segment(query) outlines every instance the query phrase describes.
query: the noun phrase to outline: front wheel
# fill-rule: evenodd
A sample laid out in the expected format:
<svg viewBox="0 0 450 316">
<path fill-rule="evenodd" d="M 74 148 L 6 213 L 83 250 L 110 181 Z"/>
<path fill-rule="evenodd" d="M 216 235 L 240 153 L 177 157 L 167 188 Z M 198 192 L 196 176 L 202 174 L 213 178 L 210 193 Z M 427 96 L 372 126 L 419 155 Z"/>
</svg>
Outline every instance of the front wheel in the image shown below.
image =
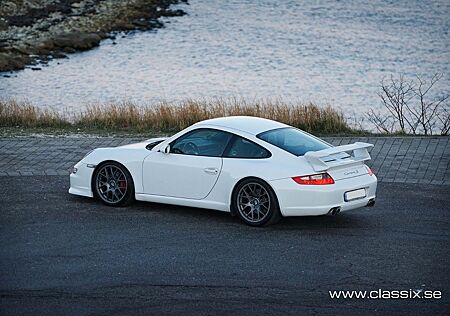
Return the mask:
<svg viewBox="0 0 450 316">
<path fill-rule="evenodd" d="M 96 196 L 105 204 L 109 206 L 124 206 L 130 204 L 134 199 L 134 184 L 131 176 L 127 169 L 122 165 L 116 162 L 108 162 L 99 166 L 94 175 L 93 190 Z"/>
<path fill-rule="evenodd" d="M 277 199 L 272 189 L 263 181 L 255 178 L 243 180 L 235 189 L 232 198 L 232 206 L 241 220 L 246 224 L 252 226 L 264 226 L 274 224 L 280 220 L 281 216 Z"/>
</svg>

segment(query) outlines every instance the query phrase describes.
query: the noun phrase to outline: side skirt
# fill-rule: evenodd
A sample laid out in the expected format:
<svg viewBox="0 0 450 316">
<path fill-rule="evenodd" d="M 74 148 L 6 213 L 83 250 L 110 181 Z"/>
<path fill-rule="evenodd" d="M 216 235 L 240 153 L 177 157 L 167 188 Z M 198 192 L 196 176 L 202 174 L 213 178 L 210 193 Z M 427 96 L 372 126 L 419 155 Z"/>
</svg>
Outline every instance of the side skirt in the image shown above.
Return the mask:
<svg viewBox="0 0 450 316">
<path fill-rule="evenodd" d="M 212 209 L 226 212 L 230 212 L 229 205 L 223 203 L 205 200 L 195 200 L 183 198 L 170 197 L 164 196 L 144 194 L 140 193 L 135 193 L 135 199 L 141 201 L 152 202 L 157 203 L 177 205 L 184 206 L 200 208 L 208 209 Z"/>
</svg>

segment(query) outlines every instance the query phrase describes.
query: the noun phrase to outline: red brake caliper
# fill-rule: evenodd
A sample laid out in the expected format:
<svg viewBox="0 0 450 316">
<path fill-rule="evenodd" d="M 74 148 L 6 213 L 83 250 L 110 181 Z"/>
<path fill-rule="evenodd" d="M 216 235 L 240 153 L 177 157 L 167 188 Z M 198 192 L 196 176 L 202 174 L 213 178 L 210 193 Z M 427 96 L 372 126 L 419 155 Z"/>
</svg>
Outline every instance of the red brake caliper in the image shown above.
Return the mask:
<svg viewBox="0 0 450 316">
<path fill-rule="evenodd" d="M 122 192 L 123 194 L 126 189 L 126 181 L 124 176 L 122 175 L 120 179 L 119 177 L 118 183 L 118 187 L 121 192 Z"/>
</svg>

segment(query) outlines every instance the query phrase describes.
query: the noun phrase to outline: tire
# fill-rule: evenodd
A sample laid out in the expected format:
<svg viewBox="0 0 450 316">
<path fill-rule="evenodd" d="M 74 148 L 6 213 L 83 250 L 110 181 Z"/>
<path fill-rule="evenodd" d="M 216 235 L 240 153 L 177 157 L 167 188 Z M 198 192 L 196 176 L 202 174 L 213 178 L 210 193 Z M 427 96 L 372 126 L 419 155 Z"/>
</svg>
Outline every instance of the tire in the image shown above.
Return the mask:
<svg viewBox="0 0 450 316">
<path fill-rule="evenodd" d="M 95 196 L 102 201 L 105 205 L 112 206 L 126 206 L 130 204 L 134 201 L 134 183 L 130 173 L 124 166 L 119 163 L 112 161 L 103 163 L 97 167 L 92 180 L 92 190 Z"/>
<path fill-rule="evenodd" d="M 277 198 L 271 187 L 265 182 L 257 178 L 248 178 L 239 183 L 235 188 L 232 195 L 232 208 L 235 214 L 237 214 L 242 222 L 250 226 L 254 226 L 258 227 L 271 225 L 276 223 L 281 219 L 281 215 Z"/>
</svg>

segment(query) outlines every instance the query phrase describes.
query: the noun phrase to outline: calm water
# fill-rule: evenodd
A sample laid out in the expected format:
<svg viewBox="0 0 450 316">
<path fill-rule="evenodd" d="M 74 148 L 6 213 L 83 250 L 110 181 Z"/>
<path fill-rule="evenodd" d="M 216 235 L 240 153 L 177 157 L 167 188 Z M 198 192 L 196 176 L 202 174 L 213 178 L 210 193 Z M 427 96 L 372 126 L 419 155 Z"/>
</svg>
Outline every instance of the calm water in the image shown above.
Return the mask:
<svg viewBox="0 0 450 316">
<path fill-rule="evenodd" d="M 162 100 L 174 101 L 187 98 L 236 97 L 252 99 L 281 97 L 289 101 L 312 101 L 332 104 L 348 112 L 364 112 L 368 107 L 379 106 L 378 92 L 380 79 L 391 74 L 403 73 L 409 76 L 419 75 L 428 78 L 436 71 L 445 74 L 438 89 L 450 91 L 450 1 L 312 1 L 236 0 L 232 1 L 214 0 L 190 0 L 191 5 L 179 5 L 190 15 L 169 19 L 166 28 L 153 32 L 135 33 L 124 38 L 118 37 L 116 46 L 108 39 L 97 50 L 71 55 L 69 59 L 54 61 L 40 71 L 27 70 L 16 73 L 10 78 L 0 78 L 0 95 L 30 100 L 39 105 L 57 108 L 73 108 L 94 101 L 133 100 L 144 103 Z"/>
</svg>

